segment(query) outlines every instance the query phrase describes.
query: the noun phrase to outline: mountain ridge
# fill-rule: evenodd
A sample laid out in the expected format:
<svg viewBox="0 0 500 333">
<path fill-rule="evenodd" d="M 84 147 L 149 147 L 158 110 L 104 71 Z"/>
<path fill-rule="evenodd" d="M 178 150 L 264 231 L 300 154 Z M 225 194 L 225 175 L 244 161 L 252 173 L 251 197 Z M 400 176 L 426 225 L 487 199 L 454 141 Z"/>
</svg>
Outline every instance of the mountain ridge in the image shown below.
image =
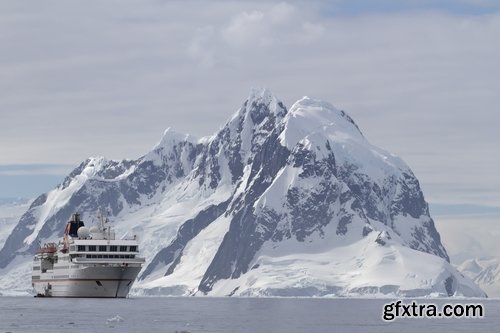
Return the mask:
<svg viewBox="0 0 500 333">
<path fill-rule="evenodd" d="M 88 212 L 104 207 L 117 221 L 117 225 L 144 235 L 142 247 L 148 260 L 135 287 L 138 294 L 156 293 L 182 295 L 309 295 L 391 294 L 407 296 L 436 294 L 445 295 L 485 296 L 482 291 L 452 268 L 429 212 L 417 179 L 407 165 L 399 158 L 368 143 L 351 116 L 328 103 L 304 97 L 289 109 L 267 89 L 256 89 L 222 128 L 212 136 L 198 139 L 167 129 L 158 144 L 148 153 L 136 160 L 113 161 L 102 158 L 92 158 L 85 161 L 70 174 L 60 186 L 36 199 L 9 237 L 0 252 L 0 268 L 6 269 L 16 257 L 32 253 L 38 240 L 52 239 L 62 233 L 62 226 L 73 211 L 86 212 L 83 218 L 90 219 Z M 380 265 L 402 273 L 396 278 L 378 278 Z M 345 261 L 335 259 L 348 247 L 360 257 Z M 317 272 L 314 276 L 297 276 L 296 271 Z M 357 277 L 344 278 L 347 271 L 359 270 Z M 290 269 L 282 265 L 281 257 L 289 257 Z M 311 251 L 324 259 L 320 262 L 307 254 Z M 425 261 L 433 262 L 434 269 L 424 269 Z M 266 281 L 260 288 L 253 287 L 260 279 Z M 419 278 L 418 269 L 429 273 Z M 408 264 L 408 258 L 423 265 Z M 282 280 L 281 287 L 272 280 Z"/>
</svg>

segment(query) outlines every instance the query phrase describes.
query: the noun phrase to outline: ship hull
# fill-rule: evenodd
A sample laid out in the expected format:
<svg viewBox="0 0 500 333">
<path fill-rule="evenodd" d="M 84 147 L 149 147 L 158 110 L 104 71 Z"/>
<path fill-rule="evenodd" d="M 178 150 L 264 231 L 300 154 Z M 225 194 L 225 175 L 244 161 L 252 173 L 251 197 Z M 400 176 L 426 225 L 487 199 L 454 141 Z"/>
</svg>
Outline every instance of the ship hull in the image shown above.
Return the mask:
<svg viewBox="0 0 500 333">
<path fill-rule="evenodd" d="M 87 267 L 79 269 L 72 269 L 68 276 L 60 276 L 54 277 L 40 275 L 40 279 L 33 279 L 32 282 L 37 296 L 44 297 L 79 297 L 102 298 L 125 298 L 128 294 L 133 283 L 139 272 L 142 267 L 122 267 Z"/>
<path fill-rule="evenodd" d="M 108 298 L 123 298 L 127 296 L 145 261 L 144 257 L 139 257 L 139 245 L 136 237 L 116 239 L 112 227 L 108 224 L 109 220 L 98 214 L 100 224 L 89 228 L 85 227 L 79 213 L 75 213 L 67 224 L 62 241 L 57 244 L 53 242 L 49 242 L 40 247 L 33 258 L 32 283 L 37 297 L 85 297 Z"/>
</svg>

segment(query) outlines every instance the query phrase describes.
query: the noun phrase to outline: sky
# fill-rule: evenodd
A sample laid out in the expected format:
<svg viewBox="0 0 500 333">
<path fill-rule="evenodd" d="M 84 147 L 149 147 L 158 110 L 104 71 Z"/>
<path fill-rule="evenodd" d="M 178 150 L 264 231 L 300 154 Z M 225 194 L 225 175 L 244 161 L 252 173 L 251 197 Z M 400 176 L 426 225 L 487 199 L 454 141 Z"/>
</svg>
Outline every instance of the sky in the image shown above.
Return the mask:
<svg viewBox="0 0 500 333">
<path fill-rule="evenodd" d="M 0 197 L 34 197 L 54 187 L 75 167 L 89 156 L 105 156 L 112 159 L 137 158 L 152 148 L 167 127 L 199 137 L 210 135 L 219 129 L 241 105 L 252 87 L 267 87 L 289 106 L 304 95 L 327 101 L 350 114 L 370 142 L 402 157 L 413 170 L 420 182 L 426 198 L 436 212 L 460 212 L 463 206 L 498 214 L 500 205 L 500 109 L 500 2 L 487 0 L 359 1 L 166 1 L 154 0 L 0 1 Z"/>
</svg>

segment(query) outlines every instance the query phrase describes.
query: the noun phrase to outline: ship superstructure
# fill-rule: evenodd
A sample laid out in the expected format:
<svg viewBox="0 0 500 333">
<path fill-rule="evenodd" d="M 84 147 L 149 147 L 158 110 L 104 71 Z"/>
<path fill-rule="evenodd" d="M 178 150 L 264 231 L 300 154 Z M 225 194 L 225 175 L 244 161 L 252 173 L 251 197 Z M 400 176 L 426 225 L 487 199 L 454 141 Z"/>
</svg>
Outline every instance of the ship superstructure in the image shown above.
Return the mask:
<svg viewBox="0 0 500 333">
<path fill-rule="evenodd" d="M 87 228 L 80 219 L 80 215 L 76 212 L 66 226 L 63 239 L 58 243 L 47 243 L 38 250 L 33 259 L 33 266 L 32 283 L 37 296 L 56 297 L 103 297 L 122 298 L 127 296 L 134 281 L 141 269 L 145 259 L 139 256 L 139 245 L 136 236 L 126 239 L 116 239 L 108 219 L 99 214 L 98 219 L 98 225 Z"/>
</svg>

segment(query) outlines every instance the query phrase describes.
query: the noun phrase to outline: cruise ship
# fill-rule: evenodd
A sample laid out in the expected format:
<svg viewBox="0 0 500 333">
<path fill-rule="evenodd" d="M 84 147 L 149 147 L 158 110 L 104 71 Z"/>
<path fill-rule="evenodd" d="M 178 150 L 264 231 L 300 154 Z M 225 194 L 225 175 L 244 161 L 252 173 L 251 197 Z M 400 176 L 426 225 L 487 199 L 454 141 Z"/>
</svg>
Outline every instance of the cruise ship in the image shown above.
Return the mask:
<svg viewBox="0 0 500 333">
<path fill-rule="evenodd" d="M 87 297 L 126 298 L 145 260 L 144 258 L 139 256 L 139 247 L 136 235 L 128 239 L 116 239 L 108 219 L 98 213 L 98 225 L 88 228 L 80 218 L 80 214 L 76 213 L 66 225 L 63 238 L 59 243 L 47 243 L 39 248 L 33 259 L 32 285 L 37 297 Z"/>
</svg>

